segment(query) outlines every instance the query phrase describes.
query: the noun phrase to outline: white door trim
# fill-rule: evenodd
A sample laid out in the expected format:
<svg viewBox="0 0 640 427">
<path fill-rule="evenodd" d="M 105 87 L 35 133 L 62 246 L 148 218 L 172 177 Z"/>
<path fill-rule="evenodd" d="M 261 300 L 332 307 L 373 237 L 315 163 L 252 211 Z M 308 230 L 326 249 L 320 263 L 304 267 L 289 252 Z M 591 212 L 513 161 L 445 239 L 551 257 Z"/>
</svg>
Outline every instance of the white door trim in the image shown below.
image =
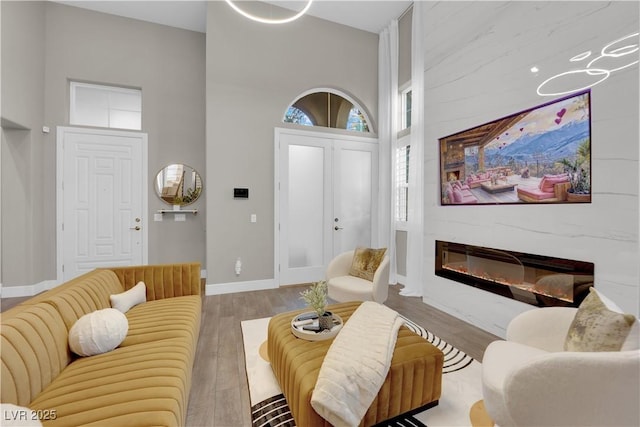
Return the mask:
<svg viewBox="0 0 640 427">
<path fill-rule="evenodd" d="M 56 138 L 56 259 L 57 281 L 59 285 L 63 280 L 63 250 L 64 246 L 63 235 L 63 225 L 64 191 L 63 187 L 64 165 L 64 154 L 63 150 L 64 136 L 65 132 L 75 132 L 87 134 L 107 136 L 115 136 L 139 139 L 141 144 L 142 152 L 142 210 L 143 214 L 142 243 L 143 247 L 142 254 L 142 260 L 143 264 L 148 264 L 148 225 L 149 223 L 148 212 L 148 136 L 146 133 L 138 132 L 77 127 L 58 126 Z"/>
<path fill-rule="evenodd" d="M 280 220 L 280 178 L 280 138 L 281 134 L 285 134 L 307 136 L 322 138 L 329 140 L 344 140 L 374 144 L 378 144 L 378 138 L 355 135 L 347 135 L 340 133 L 319 132 L 319 131 L 275 127 L 274 130 L 274 228 L 274 287 L 280 287 L 280 238 L 279 234 Z M 372 212 L 372 234 L 371 239 L 374 246 L 378 243 L 378 224 L 377 207 Z M 378 206 L 378 193 L 376 189 L 375 194 L 374 206 Z"/>
</svg>

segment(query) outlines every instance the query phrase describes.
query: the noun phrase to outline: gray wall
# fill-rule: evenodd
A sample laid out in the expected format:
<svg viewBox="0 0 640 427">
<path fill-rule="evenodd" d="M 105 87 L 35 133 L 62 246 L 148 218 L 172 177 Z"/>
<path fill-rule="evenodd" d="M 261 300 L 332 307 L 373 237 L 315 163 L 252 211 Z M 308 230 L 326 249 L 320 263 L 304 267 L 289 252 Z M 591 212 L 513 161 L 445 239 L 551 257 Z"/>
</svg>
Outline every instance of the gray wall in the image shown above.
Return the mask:
<svg viewBox="0 0 640 427">
<path fill-rule="evenodd" d="M 205 180 L 205 34 L 100 13 L 54 3 L 8 2 L 2 1 L 3 68 L 9 61 L 3 45 L 10 39 L 19 46 L 11 60 L 11 70 L 33 69 L 43 73 L 44 81 L 34 92 L 44 106 L 44 120 L 41 109 L 30 106 L 20 109 L 26 122 L 33 122 L 35 131 L 45 124 L 53 129 L 35 149 L 30 159 L 12 159 L 3 152 L 3 179 L 5 165 L 31 173 L 31 192 L 10 195 L 5 189 L 12 184 L 3 181 L 3 208 L 13 197 L 35 199 L 27 209 L 34 217 L 31 222 L 42 225 L 33 238 L 35 242 L 31 256 L 21 259 L 17 254 L 9 265 L 6 246 L 25 239 L 29 241 L 28 231 L 15 230 L 15 236 L 8 236 L 6 226 L 14 227 L 15 218 L 5 218 L 9 213 L 3 209 L 3 285 L 21 285 L 55 278 L 55 208 L 56 204 L 55 191 L 55 126 L 68 125 L 68 79 L 143 88 L 143 131 L 149 134 L 149 209 L 145 219 L 149 228 L 149 263 L 192 261 L 205 262 L 205 227 L 207 187 L 202 198 L 192 206 L 200 211 L 196 216 L 187 216 L 187 222 L 174 222 L 167 218 L 162 222 L 153 222 L 153 214 L 159 209 L 168 208 L 155 194 L 153 184 L 155 175 L 165 164 L 179 162 L 193 166 Z M 25 86 L 20 75 L 2 73 L 3 104 L 8 87 L 18 84 Z M 39 21 L 25 21 L 24 26 L 4 24 L 24 15 L 27 8 L 34 8 Z M 39 277 L 25 276 L 30 260 L 36 260 L 43 270 Z M 8 96 L 7 103 L 14 103 L 20 97 L 18 92 Z M 14 216 L 25 214 L 19 211 Z"/>
<path fill-rule="evenodd" d="M 537 86 L 549 77 L 580 66 L 568 60 L 575 55 L 591 50 L 594 57 L 610 42 L 639 30 L 639 2 L 444 2 L 428 4 L 427 19 L 425 77 L 425 263 L 425 301 L 498 335 L 504 335 L 506 325 L 515 315 L 533 307 L 436 276 L 434 272 L 434 240 L 443 240 L 595 262 L 595 286 L 628 312 L 638 315 L 640 298 L 639 253 L 639 156 L 639 80 L 638 65 L 614 73 L 605 81 L 592 88 L 592 204 L 581 205 L 440 206 L 438 138 L 547 102 L 558 97 L 539 97 L 536 92 Z M 612 61 L 599 61 L 598 66 L 613 67 Z M 541 69 L 536 75 L 529 70 L 534 64 Z M 637 51 L 633 57 L 627 57 L 628 63 L 638 59 Z M 564 80 L 565 89 L 573 81 Z"/>
<path fill-rule="evenodd" d="M 11 2 L 3 1 L 0 5 L 2 12 L 1 30 L 2 34 L 2 140 L 1 147 L 2 201 L 2 277 L 0 281 L 4 285 L 27 285 L 47 279 L 47 272 L 43 264 L 45 253 L 42 249 L 45 205 L 43 201 L 42 173 L 44 140 L 41 130 L 44 120 L 44 64 L 45 10 L 41 2 Z"/>
<path fill-rule="evenodd" d="M 208 284 L 273 280 L 274 239 L 274 127 L 283 126 L 282 117 L 289 104 L 304 91 L 321 86 L 341 89 L 350 94 L 369 110 L 374 121 L 377 116 L 377 60 L 378 36 L 308 16 L 285 26 L 271 26 L 252 22 L 235 13 L 224 2 L 211 2 L 208 9 L 207 54 L 207 265 Z M 233 200 L 233 187 L 249 187 L 249 200 Z M 234 274 L 234 263 L 239 256 L 243 262 L 243 271 L 239 277 Z M 257 214 L 257 223 L 250 223 L 250 214 Z"/>
</svg>

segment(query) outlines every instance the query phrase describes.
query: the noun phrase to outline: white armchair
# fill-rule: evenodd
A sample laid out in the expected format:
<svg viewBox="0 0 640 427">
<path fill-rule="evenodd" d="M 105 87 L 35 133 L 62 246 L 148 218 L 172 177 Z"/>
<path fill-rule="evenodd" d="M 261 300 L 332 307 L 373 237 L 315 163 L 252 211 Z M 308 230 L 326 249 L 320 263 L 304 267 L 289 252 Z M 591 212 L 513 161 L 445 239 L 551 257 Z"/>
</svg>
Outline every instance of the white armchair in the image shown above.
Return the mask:
<svg viewBox="0 0 640 427">
<path fill-rule="evenodd" d="M 563 351 L 565 339 L 577 309 L 562 307 L 549 307 L 524 312 L 512 320 L 507 329 L 507 341 L 495 341 L 488 346 L 483 357 L 482 368 L 483 397 L 486 410 L 499 426 L 640 426 L 640 351 L 637 344 L 637 336 L 628 338 L 621 352 L 575 352 Z M 632 349 L 626 351 L 627 343 L 632 343 Z"/>
<path fill-rule="evenodd" d="M 343 253 L 334 258 L 327 267 L 326 276 L 329 297 L 337 302 L 360 301 L 374 301 L 382 304 L 388 298 L 389 274 L 389 258 L 385 256 L 375 273 L 372 282 L 361 278 L 349 275 L 350 268 L 353 260 L 354 250 Z"/>
</svg>

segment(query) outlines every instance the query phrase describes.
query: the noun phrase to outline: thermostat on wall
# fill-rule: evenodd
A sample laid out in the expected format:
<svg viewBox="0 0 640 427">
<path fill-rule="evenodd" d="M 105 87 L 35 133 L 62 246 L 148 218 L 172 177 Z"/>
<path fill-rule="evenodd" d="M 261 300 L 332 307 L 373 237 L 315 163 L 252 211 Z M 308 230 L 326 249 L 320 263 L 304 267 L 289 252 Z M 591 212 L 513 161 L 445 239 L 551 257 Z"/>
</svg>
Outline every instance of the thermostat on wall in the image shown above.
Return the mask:
<svg viewBox="0 0 640 427">
<path fill-rule="evenodd" d="M 248 199 L 249 195 L 249 189 L 247 188 L 234 188 L 234 198 Z"/>
</svg>

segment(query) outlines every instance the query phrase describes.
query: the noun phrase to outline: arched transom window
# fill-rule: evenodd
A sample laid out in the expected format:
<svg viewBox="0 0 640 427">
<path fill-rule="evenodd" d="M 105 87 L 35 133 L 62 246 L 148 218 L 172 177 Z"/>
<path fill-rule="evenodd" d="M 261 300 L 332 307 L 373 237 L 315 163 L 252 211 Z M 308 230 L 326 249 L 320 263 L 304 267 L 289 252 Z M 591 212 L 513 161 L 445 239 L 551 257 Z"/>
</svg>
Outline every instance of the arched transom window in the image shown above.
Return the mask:
<svg viewBox="0 0 640 427">
<path fill-rule="evenodd" d="M 288 108 L 284 116 L 283 122 L 297 124 L 307 126 L 316 126 L 343 129 L 359 132 L 369 132 L 371 131 L 366 113 L 358 104 L 348 98 L 344 95 L 333 92 L 325 91 L 315 91 L 300 97 L 293 103 Z"/>
</svg>

